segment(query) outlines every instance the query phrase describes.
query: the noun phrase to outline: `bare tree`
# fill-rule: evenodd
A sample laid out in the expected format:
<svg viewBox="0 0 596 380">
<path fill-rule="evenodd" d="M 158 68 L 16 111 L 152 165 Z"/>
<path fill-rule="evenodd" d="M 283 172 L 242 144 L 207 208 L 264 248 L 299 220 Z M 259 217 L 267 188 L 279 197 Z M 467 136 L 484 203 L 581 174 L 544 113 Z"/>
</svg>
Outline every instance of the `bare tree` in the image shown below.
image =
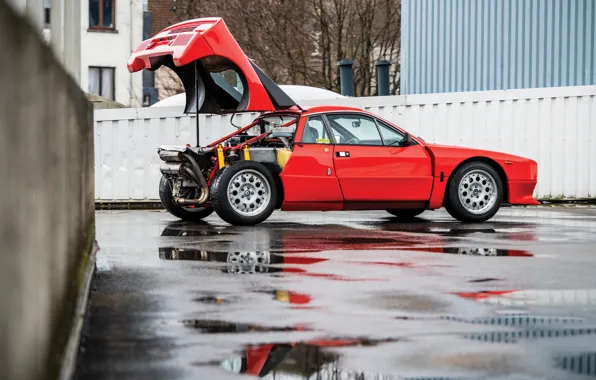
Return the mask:
<svg viewBox="0 0 596 380">
<path fill-rule="evenodd" d="M 202 17 L 217 16 L 223 17 L 230 30 L 244 51 L 276 82 L 282 84 L 298 84 L 321 87 L 339 92 L 340 85 L 337 62 L 343 59 L 354 59 L 354 86 L 357 97 L 377 94 L 375 62 L 379 59 L 386 59 L 392 62 L 390 92 L 396 94 L 399 90 L 399 72 L 401 0 L 208 0 L 177 0 L 174 22 Z"/>
<path fill-rule="evenodd" d="M 399 63 L 401 0 L 309 0 L 313 6 L 314 16 L 319 22 L 319 29 L 321 33 L 321 45 L 325 47 L 322 56 L 322 71 L 330 82 L 328 86 L 337 91 L 340 85 L 334 64 L 342 59 L 353 59 L 355 63 L 354 68 L 354 81 L 356 95 L 365 96 L 374 94 L 376 89 L 374 89 L 376 69 L 375 62 L 380 59 L 387 59 L 393 63 L 393 68 L 390 76 L 393 83 L 391 93 L 397 93 L 399 86 Z"/>
</svg>

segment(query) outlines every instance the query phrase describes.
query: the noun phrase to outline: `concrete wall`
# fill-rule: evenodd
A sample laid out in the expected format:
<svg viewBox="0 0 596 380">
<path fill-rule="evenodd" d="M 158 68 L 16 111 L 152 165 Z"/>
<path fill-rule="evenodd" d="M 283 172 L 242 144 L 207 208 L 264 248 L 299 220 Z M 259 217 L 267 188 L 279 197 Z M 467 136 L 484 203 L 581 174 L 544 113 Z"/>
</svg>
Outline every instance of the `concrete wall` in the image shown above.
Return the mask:
<svg viewBox="0 0 596 380">
<path fill-rule="evenodd" d="M 90 105 L 75 81 L 63 69 L 32 26 L 0 0 L 0 111 L 0 379 L 21 380 L 55 378 L 63 349 L 68 336 L 82 271 L 94 240 L 93 167 L 93 117 Z"/>
<path fill-rule="evenodd" d="M 127 106 L 138 107 L 142 105 L 142 74 L 138 73 L 134 74 L 129 73 L 126 64 L 131 54 L 142 41 L 143 27 L 143 8 L 141 0 L 132 0 L 128 1 L 114 1 L 116 7 L 115 26 L 115 31 L 97 31 L 89 30 L 89 8 L 86 4 L 81 9 L 81 88 L 85 91 L 89 91 L 89 67 L 94 66 L 115 68 L 115 101 Z"/>
</svg>

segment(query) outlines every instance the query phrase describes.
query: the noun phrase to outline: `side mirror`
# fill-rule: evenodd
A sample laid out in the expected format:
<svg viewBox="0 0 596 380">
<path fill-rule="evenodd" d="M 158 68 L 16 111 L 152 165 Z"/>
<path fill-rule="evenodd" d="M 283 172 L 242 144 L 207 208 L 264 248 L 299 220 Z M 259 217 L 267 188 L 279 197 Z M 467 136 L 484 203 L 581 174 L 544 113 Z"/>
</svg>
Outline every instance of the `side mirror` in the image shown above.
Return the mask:
<svg viewBox="0 0 596 380">
<path fill-rule="evenodd" d="M 413 141 L 409 132 L 406 132 L 404 138 L 404 139 L 400 145 L 403 146 L 411 146 L 413 143 Z"/>
</svg>

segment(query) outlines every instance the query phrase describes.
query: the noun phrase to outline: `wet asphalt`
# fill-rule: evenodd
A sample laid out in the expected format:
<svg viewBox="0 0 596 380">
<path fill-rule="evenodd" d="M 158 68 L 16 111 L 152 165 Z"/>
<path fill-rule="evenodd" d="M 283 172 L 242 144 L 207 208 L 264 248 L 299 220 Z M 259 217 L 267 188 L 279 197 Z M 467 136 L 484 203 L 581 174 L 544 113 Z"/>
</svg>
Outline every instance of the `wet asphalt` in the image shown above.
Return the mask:
<svg viewBox="0 0 596 380">
<path fill-rule="evenodd" d="M 97 213 L 97 232 L 100 248 L 76 372 L 76 379 L 239 379 L 257 376 L 268 379 L 564 379 L 596 378 L 596 207 L 541 207 L 533 208 L 503 208 L 493 220 L 479 224 L 456 223 L 445 211 L 427 211 L 411 222 L 402 222 L 383 212 L 274 213 L 268 221 L 255 227 L 232 227 L 214 215 L 201 224 L 183 223 L 164 211 L 105 211 Z"/>
</svg>

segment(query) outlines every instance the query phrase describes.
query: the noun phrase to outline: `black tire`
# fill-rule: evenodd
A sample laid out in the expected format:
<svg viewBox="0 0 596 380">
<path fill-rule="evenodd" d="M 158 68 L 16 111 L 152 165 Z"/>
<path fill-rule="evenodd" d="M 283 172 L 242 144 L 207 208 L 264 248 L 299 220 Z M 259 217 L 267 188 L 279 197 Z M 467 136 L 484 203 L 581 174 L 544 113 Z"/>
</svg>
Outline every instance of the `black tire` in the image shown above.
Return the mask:
<svg viewBox="0 0 596 380">
<path fill-rule="evenodd" d="M 501 207 L 504 191 L 502 180 L 497 171 L 487 163 L 476 161 L 465 164 L 454 172 L 450 180 L 447 190 L 447 198 L 445 207 L 449 214 L 456 219 L 462 222 L 483 222 L 493 217 Z M 472 190 L 461 195 L 464 197 L 470 197 L 464 200 L 460 199 L 460 185 L 477 186 Z M 471 178 L 471 182 L 462 183 L 463 178 Z M 478 207 L 481 209 L 471 212 L 471 207 Z M 477 197 L 473 194 L 478 190 Z M 486 188 L 491 190 L 485 192 Z M 467 188 L 461 187 L 464 191 Z M 486 206 L 483 202 L 487 202 Z"/>
<path fill-rule="evenodd" d="M 390 210 L 385 210 L 389 213 L 400 219 L 408 219 L 413 218 L 423 213 L 426 209 L 388 209 Z"/>
<path fill-rule="evenodd" d="M 244 226 L 257 224 L 262 222 L 270 216 L 276 207 L 278 196 L 275 179 L 268 168 L 260 163 L 252 161 L 239 161 L 226 168 L 214 178 L 211 188 L 211 202 L 216 213 L 225 221 L 233 225 L 239 225 Z M 238 175 L 242 172 L 245 175 L 252 176 L 255 181 L 253 190 L 257 191 L 251 194 L 249 199 L 264 199 L 261 201 L 256 201 L 245 207 L 252 207 L 256 210 L 243 212 L 231 204 L 234 202 L 242 207 L 240 199 L 231 200 L 227 190 L 231 181 L 239 179 Z M 263 196 L 259 192 L 259 188 L 263 189 Z M 246 184 L 252 186 L 253 182 L 246 182 Z M 261 197 L 253 197 L 257 192 Z M 242 192 L 235 196 L 242 196 Z M 244 184 L 242 184 L 239 189 L 243 188 Z M 246 215 L 253 212 L 255 214 Z"/>
<path fill-rule="evenodd" d="M 177 217 L 185 221 L 198 222 L 212 214 L 214 211 L 212 207 L 207 207 L 197 208 L 192 211 L 177 205 L 174 203 L 171 184 L 166 177 L 162 176 L 159 185 L 159 193 L 161 202 L 168 212 Z"/>
</svg>

